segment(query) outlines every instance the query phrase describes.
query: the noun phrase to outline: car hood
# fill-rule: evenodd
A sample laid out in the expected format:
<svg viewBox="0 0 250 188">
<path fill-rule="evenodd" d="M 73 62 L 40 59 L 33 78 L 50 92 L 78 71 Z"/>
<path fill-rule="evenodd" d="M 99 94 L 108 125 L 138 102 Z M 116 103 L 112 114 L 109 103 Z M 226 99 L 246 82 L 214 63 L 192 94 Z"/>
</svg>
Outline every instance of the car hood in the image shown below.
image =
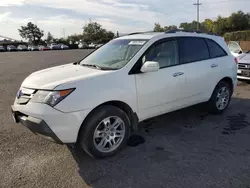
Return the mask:
<svg viewBox="0 0 250 188">
<path fill-rule="evenodd" d="M 95 69 L 90 68 L 88 67 L 84 67 L 80 65 L 75 65 L 71 64 L 61 65 L 63 66 L 58 66 L 50 68 L 35 72 L 30 75 L 23 81 L 22 86 L 23 87 L 36 89 L 40 89 L 51 90 L 60 85 L 65 83 L 72 82 L 104 74 L 107 74 L 111 71 L 106 71 Z"/>
<path fill-rule="evenodd" d="M 246 53 L 238 57 L 239 61 L 239 63 L 250 64 L 250 53 Z"/>
</svg>

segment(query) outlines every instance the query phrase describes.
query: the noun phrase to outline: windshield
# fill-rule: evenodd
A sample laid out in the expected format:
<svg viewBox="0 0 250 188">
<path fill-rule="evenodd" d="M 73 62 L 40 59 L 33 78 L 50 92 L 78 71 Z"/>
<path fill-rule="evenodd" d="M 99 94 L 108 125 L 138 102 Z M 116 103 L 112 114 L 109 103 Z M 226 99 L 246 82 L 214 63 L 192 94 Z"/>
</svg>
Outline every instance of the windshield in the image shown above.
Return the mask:
<svg viewBox="0 0 250 188">
<path fill-rule="evenodd" d="M 94 65 L 101 68 L 106 69 L 119 69 L 125 66 L 132 58 L 142 47 L 147 41 L 148 40 L 124 39 L 120 39 L 116 40 L 113 40 L 100 48 L 88 56 L 79 63 L 82 65 Z"/>
</svg>

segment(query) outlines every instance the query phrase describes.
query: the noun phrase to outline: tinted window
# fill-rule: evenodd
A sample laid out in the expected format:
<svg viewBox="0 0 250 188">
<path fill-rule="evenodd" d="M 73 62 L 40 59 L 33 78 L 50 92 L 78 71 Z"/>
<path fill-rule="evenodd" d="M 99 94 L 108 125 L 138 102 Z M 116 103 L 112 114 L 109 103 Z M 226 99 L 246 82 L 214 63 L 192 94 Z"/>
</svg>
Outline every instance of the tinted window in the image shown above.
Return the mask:
<svg viewBox="0 0 250 188">
<path fill-rule="evenodd" d="M 180 38 L 179 40 L 180 58 L 180 62 L 182 63 L 186 63 L 198 61 L 209 59 L 209 53 L 207 45 L 204 39 L 200 38 Z"/>
<path fill-rule="evenodd" d="M 178 58 L 178 48 L 177 41 L 168 41 L 164 42 L 157 44 L 149 49 L 143 57 L 142 59 L 142 63 L 144 63 L 147 61 L 155 61 L 159 63 L 161 69 L 162 68 L 177 65 L 179 61 Z"/>
<path fill-rule="evenodd" d="M 218 44 L 211 40 L 206 39 L 207 43 L 209 47 L 210 55 L 211 58 L 214 58 L 223 56 L 227 55 L 226 53 Z"/>
</svg>

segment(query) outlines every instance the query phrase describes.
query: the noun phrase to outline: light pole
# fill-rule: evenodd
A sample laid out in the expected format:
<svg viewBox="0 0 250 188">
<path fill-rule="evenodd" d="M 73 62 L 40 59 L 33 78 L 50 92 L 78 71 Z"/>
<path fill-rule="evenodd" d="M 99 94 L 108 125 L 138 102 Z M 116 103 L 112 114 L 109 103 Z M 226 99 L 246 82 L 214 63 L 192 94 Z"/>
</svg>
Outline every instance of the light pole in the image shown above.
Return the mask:
<svg viewBox="0 0 250 188">
<path fill-rule="evenodd" d="M 65 28 L 63 28 L 63 36 L 65 40 Z"/>
<path fill-rule="evenodd" d="M 192 4 L 196 6 L 197 6 L 197 31 L 199 31 L 199 8 L 201 4 L 199 1 L 200 0 L 197 0 L 197 3 Z"/>
</svg>

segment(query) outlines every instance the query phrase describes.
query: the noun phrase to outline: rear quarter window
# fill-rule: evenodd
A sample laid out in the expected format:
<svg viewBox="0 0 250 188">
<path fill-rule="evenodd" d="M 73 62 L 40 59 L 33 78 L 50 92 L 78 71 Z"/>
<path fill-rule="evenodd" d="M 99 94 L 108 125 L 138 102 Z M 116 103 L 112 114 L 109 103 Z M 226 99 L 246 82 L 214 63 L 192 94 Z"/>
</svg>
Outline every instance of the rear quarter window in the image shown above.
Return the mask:
<svg viewBox="0 0 250 188">
<path fill-rule="evenodd" d="M 209 39 L 206 39 L 207 44 L 208 44 L 210 55 L 211 58 L 214 58 L 226 56 L 227 54 L 224 49 L 215 42 Z"/>
</svg>

